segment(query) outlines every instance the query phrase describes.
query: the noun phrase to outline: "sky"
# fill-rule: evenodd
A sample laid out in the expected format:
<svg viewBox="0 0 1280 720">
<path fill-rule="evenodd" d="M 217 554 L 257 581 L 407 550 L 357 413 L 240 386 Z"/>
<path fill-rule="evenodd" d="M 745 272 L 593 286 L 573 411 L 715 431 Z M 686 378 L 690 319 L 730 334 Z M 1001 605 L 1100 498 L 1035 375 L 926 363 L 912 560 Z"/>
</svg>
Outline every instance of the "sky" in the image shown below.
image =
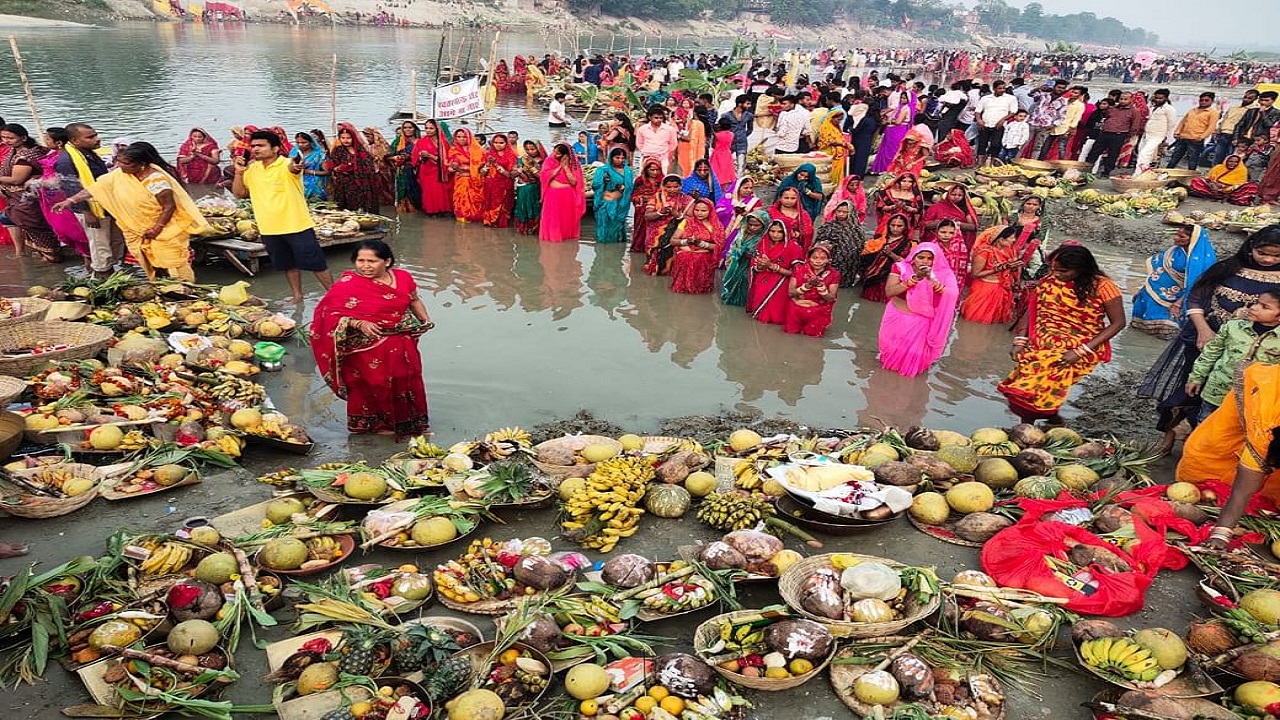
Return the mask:
<svg viewBox="0 0 1280 720">
<path fill-rule="evenodd" d="M 1276 0 L 1217 0 L 1208 4 L 1195 4 L 1182 0 L 1068 0 L 1038 0 L 1049 14 L 1069 14 L 1077 12 L 1092 12 L 1101 17 L 1112 16 L 1131 27 L 1142 27 L 1158 34 L 1162 43 L 1208 49 L 1216 45 L 1219 51 L 1228 53 L 1243 49 L 1280 51 L 1280 36 L 1276 31 L 1279 12 Z M 1024 7 L 1031 0 L 1007 0 L 1011 6 Z"/>
</svg>

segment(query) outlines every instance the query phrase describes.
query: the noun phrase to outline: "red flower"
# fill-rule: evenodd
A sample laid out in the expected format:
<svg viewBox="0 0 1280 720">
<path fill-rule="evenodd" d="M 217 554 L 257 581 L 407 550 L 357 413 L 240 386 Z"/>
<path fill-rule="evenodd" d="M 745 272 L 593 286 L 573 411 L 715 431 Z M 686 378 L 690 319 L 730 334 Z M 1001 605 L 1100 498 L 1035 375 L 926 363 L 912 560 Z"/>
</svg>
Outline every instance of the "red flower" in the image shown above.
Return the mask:
<svg viewBox="0 0 1280 720">
<path fill-rule="evenodd" d="M 1225 608 L 1232 609 L 1236 607 L 1236 603 L 1226 596 L 1219 594 L 1213 596 L 1211 598 L 1214 603 Z"/>
<path fill-rule="evenodd" d="M 306 643 L 298 649 L 301 652 L 311 652 L 321 654 L 326 654 L 331 651 L 332 647 L 331 641 L 325 638 L 316 638 Z"/>
</svg>

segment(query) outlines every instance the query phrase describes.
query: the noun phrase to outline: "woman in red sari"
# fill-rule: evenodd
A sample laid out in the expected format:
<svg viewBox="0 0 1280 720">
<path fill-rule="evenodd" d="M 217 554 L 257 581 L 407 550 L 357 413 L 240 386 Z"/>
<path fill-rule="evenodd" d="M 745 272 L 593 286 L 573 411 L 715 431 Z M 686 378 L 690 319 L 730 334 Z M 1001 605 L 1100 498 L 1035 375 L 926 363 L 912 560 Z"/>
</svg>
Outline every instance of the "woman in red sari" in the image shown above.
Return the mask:
<svg viewBox="0 0 1280 720">
<path fill-rule="evenodd" d="M 997 226 L 986 230 L 979 236 L 974 247 L 969 293 L 960 308 L 961 316 L 969 321 L 986 324 L 1006 324 L 1013 320 L 1014 292 L 1019 283 L 1021 265 L 1014 245 L 1018 232 L 1014 226 Z"/>
<path fill-rule="evenodd" d="M 686 219 L 680 223 L 672 239 L 672 243 L 675 247 L 671 265 L 672 291 L 678 293 L 702 294 L 711 292 L 715 284 L 715 272 L 725 236 L 724 229 L 716 215 L 714 205 L 709 199 L 699 198 L 691 203 Z"/>
<path fill-rule="evenodd" d="M 1097 109 L 1097 105 L 1089 101 L 1089 93 L 1085 92 L 1080 99 L 1086 104 L 1068 145 L 1068 157 L 1058 159 L 1067 160 L 1075 160 L 1081 157 L 1084 145 L 1088 138 L 1088 123 L 1093 114 Z"/>
<path fill-rule="evenodd" d="M 176 160 L 176 167 L 179 173 L 179 179 L 189 185 L 193 184 L 208 185 L 216 184 L 221 178 L 221 172 L 218 166 L 221 152 L 216 141 L 204 129 L 196 127 L 191 130 L 186 141 L 180 146 Z"/>
<path fill-rule="evenodd" d="M 886 172 L 891 175 L 897 176 L 908 173 L 918 178 L 923 170 L 932 150 L 933 137 L 927 126 L 917 125 L 909 131 L 903 140 L 899 150 Z"/>
<path fill-rule="evenodd" d="M 789 283 L 790 304 L 784 330 L 788 333 L 800 333 L 819 338 L 831 324 L 834 306 L 841 277 L 840 272 L 830 266 L 831 249 L 823 243 L 816 243 L 809 252 L 807 261 L 797 265 Z"/>
<path fill-rule="evenodd" d="M 485 154 L 481 172 L 483 176 L 483 205 L 484 211 L 483 222 L 485 226 L 500 228 L 505 228 L 509 226 L 515 199 L 514 180 L 518 158 L 514 150 L 509 145 L 508 137 L 502 133 L 495 133 Z"/>
<path fill-rule="evenodd" d="M 631 195 L 631 202 L 634 209 L 633 222 L 633 232 L 630 251 L 634 253 L 643 253 L 647 251 L 648 231 L 648 221 L 646 215 L 646 207 L 662 189 L 662 170 L 660 161 L 655 158 L 648 158 L 644 162 Z"/>
<path fill-rule="evenodd" d="M 435 120 L 425 120 L 422 135 L 412 148 L 413 160 L 417 168 L 419 185 L 421 189 L 421 206 L 424 213 L 429 216 L 446 215 L 452 213 L 452 177 L 447 168 L 447 158 L 450 147 L 444 132 Z"/>
<path fill-rule="evenodd" d="M 962 289 L 967 283 L 971 252 L 974 244 L 979 226 L 979 218 L 972 205 L 966 188 L 959 183 L 953 183 L 947 189 L 942 199 L 930 206 L 923 215 L 919 240 L 939 242 Z M 959 230 L 958 238 L 949 238 L 944 243 L 939 238 L 938 229 L 944 221 L 952 221 Z"/>
<path fill-rule="evenodd" d="M 348 431 L 354 434 L 374 433 L 402 438 L 423 434 L 429 430 L 427 399 L 422 376 L 422 363 L 417 345 L 419 336 L 435 326 L 417 293 L 417 286 L 409 272 L 394 268 L 394 256 L 388 244 L 374 240 L 361 242 L 351 256 L 355 269 L 344 273 L 329 289 L 316 308 L 311 327 L 311 346 L 320 372 L 334 393 L 347 401 Z"/>
<path fill-rule="evenodd" d="M 812 220 L 801 204 L 799 190 L 794 187 L 788 187 L 780 192 L 774 202 L 769 209 L 770 218 L 783 223 L 788 237 L 806 250 L 812 242 L 814 234 L 814 229 Z"/>
<path fill-rule="evenodd" d="M 769 227 L 759 242 L 750 268 L 750 278 L 745 309 L 755 319 L 761 322 L 780 325 L 785 324 L 790 308 L 790 302 L 787 289 L 797 265 L 804 263 L 805 252 L 799 244 L 789 238 L 786 226 L 781 220 L 771 220 Z"/>
<path fill-rule="evenodd" d="M 454 132 L 452 145 L 447 156 L 448 169 L 453 173 L 452 203 L 455 217 L 458 222 L 480 222 L 483 218 L 483 179 L 480 172 L 484 154 L 483 149 L 475 142 L 473 134 L 465 128 L 460 128 Z"/>
<path fill-rule="evenodd" d="M 671 240 L 680 223 L 685 217 L 693 200 L 681 190 L 683 181 L 678 175 L 671 174 L 663 178 L 661 190 L 655 194 L 645 208 L 647 238 L 646 243 L 646 263 L 643 270 L 648 275 L 661 276 L 669 274 L 675 247 Z"/>
<path fill-rule="evenodd" d="M 909 231 L 914 232 L 921 219 L 924 208 L 923 197 L 916 177 L 908 172 L 899 175 L 888 185 L 875 192 L 874 203 L 877 220 L 877 234 L 883 233 L 886 221 L 889 217 L 900 214 L 906 217 Z"/>
<path fill-rule="evenodd" d="M 362 133 L 349 123 L 340 123 L 336 142 L 329 156 L 327 167 L 331 173 L 330 198 L 342 209 L 368 212 L 375 214 L 380 213 L 381 187 L 375 157 L 367 145 Z"/>
<path fill-rule="evenodd" d="M 540 220 L 539 239 L 546 242 L 561 242 L 577 240 L 581 235 L 581 219 L 586 207 L 584 177 L 581 167 L 572 149 L 566 143 L 557 143 L 544 163 L 540 174 L 542 198 L 542 208 Z"/>
</svg>

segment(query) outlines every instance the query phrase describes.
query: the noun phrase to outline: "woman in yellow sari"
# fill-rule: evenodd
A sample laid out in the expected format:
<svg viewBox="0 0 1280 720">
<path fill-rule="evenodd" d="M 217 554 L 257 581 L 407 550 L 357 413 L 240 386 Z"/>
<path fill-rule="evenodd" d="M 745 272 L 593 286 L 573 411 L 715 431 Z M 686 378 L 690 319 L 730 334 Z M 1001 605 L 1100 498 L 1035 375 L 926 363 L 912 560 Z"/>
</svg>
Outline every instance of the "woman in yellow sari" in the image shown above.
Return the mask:
<svg viewBox="0 0 1280 720">
<path fill-rule="evenodd" d="M 483 179 L 481 172 L 485 151 L 475 141 L 472 133 L 466 129 L 458 129 L 454 134 L 447 161 L 454 178 L 452 196 L 455 218 L 460 222 L 478 222 L 482 220 L 484 211 L 483 202 Z"/>
<path fill-rule="evenodd" d="M 54 212 L 61 212 L 71 205 L 92 198 L 114 217 L 124 236 L 130 251 L 153 281 L 159 269 L 164 269 L 170 277 L 193 283 L 195 278 L 190 262 L 190 236 L 209 227 L 193 200 L 176 178 L 177 174 L 149 143 L 138 142 L 125 147 L 116 157 L 116 169 L 100 177 L 90 187 L 54 206 Z"/>
<path fill-rule="evenodd" d="M 1243 515 L 1252 497 L 1259 492 L 1273 500 L 1280 500 L 1280 474 L 1275 473 L 1280 464 L 1280 395 L 1275 389 L 1280 386 L 1280 358 L 1260 358 L 1254 361 L 1252 351 L 1236 370 L 1233 387 L 1221 406 L 1200 423 L 1187 439 L 1176 472 L 1176 480 L 1196 483 L 1211 480 L 1230 482 L 1233 488 L 1205 545 L 1222 549 L 1230 541 L 1236 524 Z"/>
<path fill-rule="evenodd" d="M 831 156 L 830 182 L 840 188 L 846 173 L 848 155 L 853 148 L 842 129 L 845 114 L 843 110 L 832 109 L 820 126 L 816 149 Z"/>
<path fill-rule="evenodd" d="M 542 69 L 538 66 L 536 57 L 531 56 L 526 68 L 527 72 L 527 77 L 525 81 L 526 94 L 531 97 L 536 96 L 547 83 L 546 77 Z"/>
<path fill-rule="evenodd" d="M 1007 399 L 1011 410 L 1028 424 L 1042 418 L 1052 425 L 1063 424 L 1059 411 L 1073 385 L 1111 357 L 1109 341 L 1126 326 L 1123 302 L 1118 288 L 1101 270 L 1092 254 L 1078 243 L 1060 247 L 1048 256 L 1049 273 L 1032 290 L 1028 311 L 1018 320 L 1010 355 L 1016 364 L 1009 376 L 996 387 Z"/>
<path fill-rule="evenodd" d="M 1239 155 L 1231 154 L 1223 162 L 1211 168 L 1203 178 L 1192 178 L 1188 185 L 1189 194 L 1239 205 L 1250 206 L 1258 196 L 1258 184 L 1248 181 L 1248 172 Z"/>
</svg>

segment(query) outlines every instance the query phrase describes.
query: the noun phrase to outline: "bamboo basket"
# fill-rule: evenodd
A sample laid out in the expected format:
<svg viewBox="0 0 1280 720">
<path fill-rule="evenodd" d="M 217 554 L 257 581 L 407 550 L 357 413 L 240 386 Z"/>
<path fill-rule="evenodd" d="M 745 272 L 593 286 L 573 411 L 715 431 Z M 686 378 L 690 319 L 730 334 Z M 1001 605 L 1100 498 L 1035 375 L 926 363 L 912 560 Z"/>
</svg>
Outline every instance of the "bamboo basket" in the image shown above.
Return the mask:
<svg viewBox="0 0 1280 720">
<path fill-rule="evenodd" d="M 14 376 L 26 376 L 45 363 L 94 358 L 114 336 L 113 330 L 108 327 L 75 322 L 46 321 L 42 322 L 29 322 L 0 328 L 0 353 L 47 344 L 68 344 L 68 348 L 36 354 L 25 354 L 0 358 L 0 374 Z"/>
<path fill-rule="evenodd" d="M 862 703 L 853 693 L 853 685 L 859 677 L 876 669 L 874 665 L 852 665 L 839 664 L 831 666 L 829 681 L 840 700 L 856 715 L 862 718 L 881 717 L 909 701 L 903 697 L 888 707 Z M 968 685 L 976 678 L 981 678 L 1006 700 L 993 708 L 986 706 L 987 713 L 978 713 L 978 720 L 1002 720 L 1006 717 L 1008 702 L 1002 685 L 994 676 L 947 672 L 955 679 Z M 902 647 L 910 644 L 914 638 L 899 636 L 865 638 L 864 643 L 895 643 Z M 916 701 L 925 707 L 931 717 L 942 709 L 935 701 L 925 699 Z M 856 654 L 858 643 L 839 649 L 835 657 L 845 657 Z M 967 703 L 967 709 L 977 709 Z"/>
<path fill-rule="evenodd" d="M 80 463 L 67 463 L 61 467 L 70 470 L 75 477 L 87 477 L 95 480 L 95 486 L 90 490 L 75 497 L 49 497 L 20 492 L 6 493 L 0 500 L 0 509 L 13 516 L 34 519 L 52 518 L 68 514 L 86 506 L 99 495 L 102 478 L 98 467 Z M 12 474 L 25 479 L 33 477 L 40 472 L 57 466 L 52 465 L 13 471 Z M 14 500 L 18 501 L 14 504 L 9 504 Z"/>
<path fill-rule="evenodd" d="M 0 460 L 7 460 L 21 444 L 24 436 L 24 421 L 22 417 L 15 413 L 0 411 Z"/>
<path fill-rule="evenodd" d="M 1060 170 L 1076 170 L 1080 172 L 1086 172 L 1092 168 L 1094 164 L 1084 161 L 1062 160 L 1050 161 L 1054 167 Z"/>
<path fill-rule="evenodd" d="M 904 606 L 904 616 L 896 620 L 880 623 L 864 623 L 827 618 L 811 613 L 803 608 L 800 601 L 802 587 L 807 578 L 820 569 L 833 567 L 831 559 L 834 554 L 822 554 L 799 561 L 779 577 L 779 592 L 786 605 L 801 616 L 828 626 L 836 638 L 866 638 L 893 634 L 931 615 L 939 609 L 941 600 L 940 594 L 935 595 L 923 606 L 911 597 Z M 904 564 L 890 559 L 854 553 L 838 553 L 842 555 L 849 555 L 862 561 L 872 561 L 881 563 L 895 569 L 909 567 Z"/>
<path fill-rule="evenodd" d="M 612 446 L 617 454 L 623 452 L 621 443 L 610 437 L 594 435 L 577 435 L 557 438 L 540 443 L 533 448 L 534 455 L 531 461 L 535 466 L 555 479 L 562 479 L 566 477 L 587 477 L 594 469 L 596 465 L 591 463 L 579 465 L 560 465 L 548 463 L 539 459 L 539 454 L 551 449 L 556 449 L 560 448 L 579 449 L 588 445 L 601 444 Z"/>
<path fill-rule="evenodd" d="M 26 297 L 22 298 L 5 298 L 19 308 L 19 315 L 0 320 L 0 328 L 5 328 L 32 322 L 39 322 L 44 320 L 52 304 L 50 301 L 36 297 Z"/>
<path fill-rule="evenodd" d="M 1036 159 L 1024 158 L 1013 159 L 1013 164 L 1019 167 L 1035 171 L 1053 171 L 1057 169 L 1054 163 L 1047 161 L 1041 161 Z"/>
<path fill-rule="evenodd" d="M 7 407 L 20 397 L 25 391 L 28 385 L 26 381 L 19 378 L 8 376 L 0 376 L 0 408 Z"/>
<path fill-rule="evenodd" d="M 748 677 L 724 669 L 716 665 L 712 665 L 713 669 L 729 682 L 753 689 L 767 691 L 779 691 L 794 688 L 804 684 L 824 670 L 836 653 L 836 644 L 833 639 L 829 653 L 819 662 L 815 662 L 811 671 L 802 675 L 785 678 Z M 761 610 L 741 610 L 718 615 L 699 625 L 694 631 L 693 646 L 696 655 L 705 661 L 704 652 L 709 645 L 719 638 L 719 624 L 726 622 L 732 622 L 738 618 L 758 615 Z"/>
</svg>

